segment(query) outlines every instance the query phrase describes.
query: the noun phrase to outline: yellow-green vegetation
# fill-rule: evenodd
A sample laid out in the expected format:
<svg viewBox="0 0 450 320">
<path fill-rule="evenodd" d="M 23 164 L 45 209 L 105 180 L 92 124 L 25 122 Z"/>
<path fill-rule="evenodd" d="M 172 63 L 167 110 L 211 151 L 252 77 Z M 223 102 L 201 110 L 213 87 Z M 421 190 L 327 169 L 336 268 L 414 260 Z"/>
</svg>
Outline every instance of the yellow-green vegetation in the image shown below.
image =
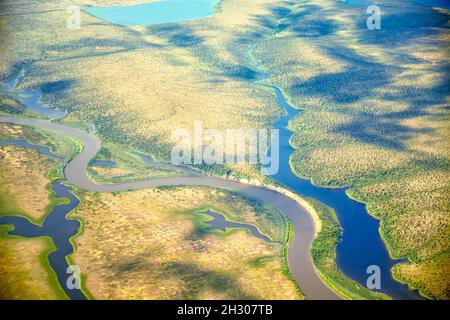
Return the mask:
<svg viewBox="0 0 450 320">
<path fill-rule="evenodd" d="M 397 264 L 393 269 L 393 276 L 399 280 L 410 284 L 416 288 L 425 289 L 429 297 L 446 297 L 450 296 L 448 279 L 450 278 L 450 265 L 448 257 L 444 255 L 435 257 L 431 260 L 420 263 Z"/>
<path fill-rule="evenodd" d="M 279 16 L 276 36 L 259 43 L 255 54 L 272 77 L 268 81 L 282 88 L 292 104 L 302 110 L 301 115 L 292 120 L 289 126 L 294 132 L 292 143 L 296 150 L 291 160 L 294 172 L 320 185 L 332 187 L 352 186 L 349 192 L 352 197 L 368 204 L 369 213 L 382 220 L 381 233 L 393 257 L 407 257 L 413 261 L 395 268 L 395 278 L 418 286 L 423 294 L 436 298 L 449 299 L 450 277 L 441 277 L 445 271 L 442 266 L 450 264 L 450 208 L 448 198 L 450 187 L 450 125 L 448 109 L 449 97 L 448 67 L 450 62 L 448 28 L 449 12 L 410 4 L 406 6 L 395 1 L 389 1 L 389 6 L 382 6 L 382 30 L 367 30 L 366 25 L 367 16 L 362 6 L 352 6 L 339 1 L 323 0 L 312 0 L 286 8 Z M 430 271 L 425 280 L 425 270 Z"/>
<path fill-rule="evenodd" d="M 3 140 L 12 139 L 25 140 L 32 144 L 49 147 L 54 154 L 59 157 L 64 158 L 65 162 L 70 161 L 78 153 L 81 148 L 81 144 L 77 141 L 67 136 L 50 130 L 24 126 L 14 125 L 6 123 L 0 123 L 0 141 Z"/>
<path fill-rule="evenodd" d="M 416 283 L 423 293 L 431 297 L 448 299 L 448 283 L 436 287 L 444 264 L 449 264 L 450 212 L 448 199 L 450 150 L 448 109 L 449 99 L 448 11 L 434 9 L 391 1 L 383 9 L 382 30 L 367 30 L 364 6 L 353 6 L 338 0 L 312 0 L 305 2 L 288 2 L 281 0 L 223 0 L 218 13 L 206 19 L 158 26 L 126 27 L 110 24 L 82 12 L 81 30 L 66 29 L 67 6 L 74 4 L 69 0 L 43 1 L 8 0 L 2 3 L 4 14 L 0 18 L 0 76 L 5 77 L 23 65 L 25 73 L 19 84 L 20 88 L 40 87 L 44 93 L 43 100 L 69 112 L 68 121 L 94 123 L 103 141 L 128 149 L 133 148 L 155 155 L 160 159 L 169 159 L 171 131 L 180 128 L 192 128 L 193 121 L 201 120 L 205 128 L 268 128 L 282 112 L 270 92 L 259 89 L 247 81 L 257 76 L 249 67 L 244 54 L 250 45 L 257 44 L 255 55 L 271 75 L 270 82 L 276 84 L 303 113 L 289 124 L 295 134 L 291 142 L 296 149 L 292 159 L 293 170 L 299 175 L 326 187 L 351 186 L 350 194 L 358 200 L 366 202 L 371 213 L 382 220 L 381 232 L 393 257 L 410 257 L 412 263 L 395 268 L 396 279 L 411 282 L 417 269 Z M 262 180 L 254 167 L 246 166 L 204 167 L 211 173 Z M 139 0 L 81 0 L 78 5 L 117 5 L 143 3 Z M 97 168 L 97 180 L 106 179 L 109 174 L 121 178 L 129 172 L 111 172 Z M 424 270 L 434 270 L 426 280 L 422 275 Z"/>
<path fill-rule="evenodd" d="M 203 121 L 205 127 L 221 129 L 230 128 L 256 128 L 269 127 L 281 112 L 272 93 L 259 90 L 245 80 L 255 75 L 246 65 L 244 53 L 251 41 L 266 28 L 260 25 L 253 17 L 257 14 L 262 15 L 270 12 L 268 8 L 281 1 L 259 0 L 248 2 L 229 0 L 223 1 L 220 12 L 206 19 L 162 26 L 136 27 L 124 27 L 107 23 L 82 12 L 80 30 L 70 30 L 66 29 L 67 15 L 65 8 L 73 2 L 61 0 L 52 2 L 26 1 L 26 11 L 34 14 L 21 15 L 21 19 L 6 15 L 1 17 L 3 26 L 0 37 L 8 42 L 3 51 L 4 58 L 0 64 L 0 75 L 7 75 L 23 61 L 34 61 L 25 65 L 25 74 L 19 83 L 19 88 L 40 87 L 44 93 L 43 100 L 58 108 L 69 111 L 68 120 L 81 120 L 95 124 L 102 141 L 139 149 L 166 160 L 170 159 L 171 134 L 174 129 L 183 128 L 191 129 L 195 120 Z M 94 5 L 132 4 L 137 1 L 105 1 L 79 1 L 77 5 Z M 24 1 L 11 1 L 5 8 L 6 12 L 15 13 L 25 11 Z M 240 171 L 238 165 L 232 170 Z"/>
<path fill-rule="evenodd" d="M 140 156 L 115 144 L 109 143 L 103 145 L 96 157 L 92 160 L 88 172 L 94 182 L 101 183 L 114 183 L 133 180 L 140 180 L 187 175 L 180 169 L 161 166 L 153 166 L 144 162 Z M 100 165 L 105 162 L 108 165 Z"/>
<path fill-rule="evenodd" d="M 26 216 L 37 222 L 42 221 L 47 213 L 47 209 L 50 204 L 50 192 L 48 188 L 49 183 L 48 174 L 55 165 L 55 162 L 46 158 L 39 156 L 37 151 L 14 146 L 0 146 L 0 215 L 21 215 Z"/>
<path fill-rule="evenodd" d="M 38 151 L 7 145 L 0 147 L 0 215 L 18 215 L 26 217 L 33 221 L 38 223 L 42 222 L 52 203 L 51 193 L 49 189 L 50 180 L 61 167 L 59 163 L 46 157 L 39 155 Z M 51 240 L 45 237 L 29 239 L 6 234 L 13 229 L 3 224 L 0 228 L 0 258 L 2 262 L 0 266 L 0 299 L 65 299 L 66 295 L 59 285 L 56 275 L 50 266 L 47 257 L 55 248 Z M 25 129 L 21 127 L 0 124 L 0 137 L 23 138 Z"/>
<path fill-rule="evenodd" d="M 7 232 L 12 229 L 8 226 L 2 225 L 0 228 L 0 259 L 2 262 L 0 265 L 0 300 L 39 300 L 43 299 L 47 300 L 66 299 L 66 295 L 59 285 L 56 275 L 51 269 L 47 258 L 48 254 L 55 249 L 50 239 L 44 237 L 29 239 L 7 235 Z"/>
<path fill-rule="evenodd" d="M 305 199 L 317 215 L 321 222 L 321 229 L 313 243 L 311 252 L 314 264 L 320 274 L 322 279 L 342 296 L 348 299 L 364 300 L 371 299 L 369 300 L 388 299 L 386 295 L 375 292 L 367 289 L 355 281 L 349 279 L 342 274 L 338 268 L 336 262 L 336 247 L 340 239 L 342 230 L 336 215 L 334 211 L 319 202 L 309 199 Z"/>
<path fill-rule="evenodd" d="M 111 194 L 81 193 L 81 206 L 71 215 L 83 220 L 84 234 L 74 239 L 78 250 L 70 257 L 87 276 L 85 286 L 95 299 L 297 299 L 302 298 L 295 283 L 286 272 L 283 245 L 274 243 L 267 243 L 244 230 L 226 231 L 209 231 L 201 212 L 207 208 L 219 211 L 231 221 L 243 222 L 257 226 L 260 231 L 275 240 L 286 240 L 288 227 L 284 218 L 276 209 L 234 193 L 217 189 L 198 187 L 170 187 Z"/>
<path fill-rule="evenodd" d="M 40 118 L 42 117 L 38 114 L 26 109 L 26 107 L 19 101 L 15 99 L 8 94 L 4 93 L 0 93 L 0 115 L 6 115 L 21 116 L 33 118 Z"/>
</svg>

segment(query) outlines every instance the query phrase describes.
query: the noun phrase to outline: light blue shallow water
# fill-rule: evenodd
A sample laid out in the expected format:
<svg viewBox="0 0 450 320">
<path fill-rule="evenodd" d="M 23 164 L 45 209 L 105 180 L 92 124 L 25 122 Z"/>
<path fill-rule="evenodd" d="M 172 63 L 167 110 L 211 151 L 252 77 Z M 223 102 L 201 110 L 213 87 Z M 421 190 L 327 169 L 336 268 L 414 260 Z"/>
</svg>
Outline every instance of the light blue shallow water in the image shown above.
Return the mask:
<svg viewBox="0 0 450 320">
<path fill-rule="evenodd" d="M 160 1 L 147 3 L 138 5 L 126 6 L 96 7 L 85 7 L 84 10 L 88 13 L 96 17 L 111 23 L 128 26 L 141 25 L 152 25 L 157 24 L 178 22 L 182 21 L 193 20 L 210 16 L 214 13 L 214 6 L 221 0 L 162 0 Z M 407 0 L 403 2 L 411 2 L 423 5 L 448 9 L 450 10 L 450 0 Z M 367 6 L 371 4 L 371 1 L 351 0 L 341 0 L 352 5 Z"/>
<path fill-rule="evenodd" d="M 139 5 L 127 6 L 97 7 L 87 7 L 84 9 L 86 12 L 99 18 L 115 24 L 126 25 L 147 25 L 169 23 L 197 19 L 207 17 L 213 14 L 214 10 L 214 5 L 220 0 L 163 0 L 161 1 L 148 3 Z"/>
</svg>

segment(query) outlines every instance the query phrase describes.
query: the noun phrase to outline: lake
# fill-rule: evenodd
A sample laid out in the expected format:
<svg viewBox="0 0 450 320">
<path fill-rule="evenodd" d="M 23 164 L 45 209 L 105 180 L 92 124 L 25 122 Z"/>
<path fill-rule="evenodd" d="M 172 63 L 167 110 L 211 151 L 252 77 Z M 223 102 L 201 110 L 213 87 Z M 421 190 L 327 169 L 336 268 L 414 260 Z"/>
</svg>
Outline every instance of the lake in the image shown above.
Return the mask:
<svg viewBox="0 0 450 320">
<path fill-rule="evenodd" d="M 97 7 L 85 7 L 84 11 L 98 18 L 115 24 L 131 26 L 134 25 L 149 25 L 175 22 L 191 20 L 208 17 L 214 13 L 216 4 L 221 0 L 193 0 L 189 1 L 183 0 L 164 0 L 162 1 L 152 2 L 139 5 L 127 6 Z"/>
</svg>

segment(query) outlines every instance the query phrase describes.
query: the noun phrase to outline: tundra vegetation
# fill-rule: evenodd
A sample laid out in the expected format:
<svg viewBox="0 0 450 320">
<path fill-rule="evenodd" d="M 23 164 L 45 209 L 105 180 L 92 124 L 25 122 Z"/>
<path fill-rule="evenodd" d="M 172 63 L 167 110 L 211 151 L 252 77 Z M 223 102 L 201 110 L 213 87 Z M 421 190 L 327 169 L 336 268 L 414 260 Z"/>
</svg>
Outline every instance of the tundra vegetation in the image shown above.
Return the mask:
<svg viewBox="0 0 450 320">
<path fill-rule="evenodd" d="M 284 243 L 288 241 L 290 233 L 290 224 L 284 215 L 273 207 L 233 192 L 203 187 L 169 187 L 130 192 L 101 194 L 77 191 L 82 204 L 72 215 L 84 221 L 82 234 L 74 239 L 76 250 L 70 260 L 80 267 L 87 281 L 84 286 L 94 299 L 193 299 L 197 298 L 224 299 L 299 299 L 303 297 L 288 270 Z M 51 181 L 62 177 L 60 163 L 41 155 L 37 151 L 10 145 L 0 146 L 0 161 L 2 196 L 0 203 L 0 214 L 25 216 L 38 222 L 42 221 L 49 206 L 54 204 L 49 186 Z M 9 226 L 0 226 L 0 251 L 3 258 L 0 297 L 11 299 L 49 299 L 66 298 L 48 262 L 47 256 L 54 248 L 50 239 L 44 237 L 29 239 L 8 235 Z M 49 131 L 16 125 L 0 124 L 0 139 L 25 139 L 39 145 L 49 145 L 55 153 L 69 159 L 76 148 L 73 141 Z M 237 221 L 256 226 L 260 232 L 280 243 L 268 243 L 243 229 L 209 230 L 208 217 L 202 213 L 209 208 L 222 214 L 230 221 Z M 109 157 L 109 147 L 99 153 L 98 158 Z M 131 156 L 122 150 L 118 150 L 118 154 Z M 70 146 L 61 148 L 62 140 Z"/>
<path fill-rule="evenodd" d="M 162 166 L 153 166 L 144 162 L 144 160 L 137 154 L 118 145 L 111 143 L 103 145 L 101 149 L 88 168 L 88 172 L 92 180 L 99 184 L 106 183 L 116 183 L 120 182 L 160 178 L 187 175 L 180 169 Z M 102 162 L 108 164 L 102 166 Z"/>
<path fill-rule="evenodd" d="M 0 151 L 1 192 L 0 201 L 2 209 L 0 215 L 26 214 L 36 221 L 40 220 L 45 216 L 47 207 L 50 203 L 48 190 L 46 188 L 49 182 L 44 169 L 50 167 L 52 161 L 42 158 L 37 157 L 37 151 L 26 151 L 19 147 L 11 146 L 1 146 Z"/>
<path fill-rule="evenodd" d="M 67 299 L 66 295 L 60 286 L 53 270 L 50 266 L 47 257 L 54 249 L 52 241 L 45 237 L 29 239 L 13 236 L 6 234 L 13 229 L 6 225 L 0 225 L 0 258 L 2 262 L 0 266 L 0 299 Z M 26 217 L 36 223 L 42 222 L 49 208 L 53 203 L 49 189 L 49 177 L 60 167 L 55 161 L 39 155 L 37 151 L 13 146 L 0 146 L 0 215 L 18 215 Z M 3 124 L 0 128 L 1 136 L 5 135 L 16 136 L 20 134 L 20 128 L 6 128 Z"/>
<path fill-rule="evenodd" d="M 41 118 L 41 116 L 29 110 L 19 101 L 15 99 L 10 95 L 6 93 L 0 93 L 0 115 L 9 115 L 26 117 L 33 118 Z"/>
<path fill-rule="evenodd" d="M 449 98 L 448 11 L 397 1 L 377 1 L 382 7 L 382 30 L 367 30 L 365 7 L 334 0 L 315 0 L 296 2 L 277 0 L 222 0 L 218 13 L 206 19 L 155 26 L 126 27 L 107 23 L 82 12 L 80 29 L 68 30 L 66 8 L 73 3 L 68 0 L 44 1 L 6 0 L 1 5 L 5 15 L 0 16 L 0 33 L 2 56 L 0 76 L 5 77 L 23 67 L 26 73 L 19 83 L 20 88 L 40 87 L 44 93 L 43 101 L 70 112 L 66 121 L 94 123 L 103 142 L 129 149 L 134 148 L 169 161 L 171 146 L 170 135 L 175 129 L 192 127 L 194 121 L 202 121 L 208 129 L 250 129 L 268 128 L 283 113 L 271 92 L 257 88 L 248 81 L 257 78 L 245 54 L 250 45 L 256 45 L 255 56 L 270 75 L 267 81 L 280 87 L 293 105 L 303 111 L 288 124 L 294 132 L 292 143 L 296 150 L 291 160 L 294 172 L 322 186 L 333 187 L 350 186 L 349 195 L 368 204 L 369 212 L 381 220 L 381 233 L 393 257 L 407 257 L 412 261 L 394 267 L 395 278 L 420 288 L 423 294 L 433 298 L 450 299 L 449 253 L 450 223 L 448 196 L 449 186 Z M 202 166 L 208 173 L 264 181 L 255 167 L 246 165 Z M 117 5 L 143 3 L 137 0 L 80 0 L 79 5 Z M 1 112 L 20 112 L 21 108 L 10 102 L 10 108 L 2 107 Z"/>
<path fill-rule="evenodd" d="M 2 262 L 0 265 L 0 300 L 45 300 L 67 299 L 67 297 L 62 289 L 59 285 L 56 275 L 50 267 L 47 257 L 49 253 L 53 251 L 54 247 L 50 239 L 44 237 L 30 239 L 11 236 L 6 233 L 12 229 L 8 226 L 0 225 L 0 257 Z"/>
<path fill-rule="evenodd" d="M 268 81 L 281 87 L 294 106 L 302 110 L 301 115 L 292 120 L 289 126 L 294 132 L 292 143 L 296 150 L 292 157 L 292 168 L 299 176 L 310 179 L 316 184 L 329 187 L 350 187 L 349 194 L 354 198 L 367 204 L 370 213 L 381 220 L 381 234 L 393 257 L 408 257 L 412 261 L 394 267 L 394 277 L 417 288 L 428 297 L 450 299 L 450 254 L 450 208 L 448 199 L 450 175 L 449 69 L 449 11 L 391 1 L 387 7 L 382 5 L 381 30 L 367 30 L 363 7 L 332 1 L 312 1 L 283 9 L 277 35 L 265 41 L 257 47 L 256 55 L 272 76 Z"/>
<path fill-rule="evenodd" d="M 35 222 L 42 222 L 46 215 L 51 204 L 51 193 L 49 190 L 50 176 L 55 174 L 61 169 L 61 165 L 54 160 L 39 156 L 38 151 L 26 149 L 12 145 L 2 145 L 0 149 L 0 215 L 23 215 Z M 4 124 L 0 124 L 0 139 L 23 139 L 25 130 L 21 127 Z"/>
<path fill-rule="evenodd" d="M 223 214 L 228 220 L 243 222 L 257 226 L 260 231 L 274 240 L 286 241 L 288 228 L 285 218 L 276 209 L 228 191 L 199 187 L 168 187 L 113 194 L 82 193 L 80 207 L 71 215 L 83 221 L 84 233 L 75 239 L 77 250 L 71 258 L 87 276 L 85 284 L 87 290 L 97 299 L 298 299 L 302 297 L 287 268 L 283 245 L 276 243 L 267 243 L 244 230 L 209 231 L 207 221 L 202 211 L 210 208 Z"/>
</svg>

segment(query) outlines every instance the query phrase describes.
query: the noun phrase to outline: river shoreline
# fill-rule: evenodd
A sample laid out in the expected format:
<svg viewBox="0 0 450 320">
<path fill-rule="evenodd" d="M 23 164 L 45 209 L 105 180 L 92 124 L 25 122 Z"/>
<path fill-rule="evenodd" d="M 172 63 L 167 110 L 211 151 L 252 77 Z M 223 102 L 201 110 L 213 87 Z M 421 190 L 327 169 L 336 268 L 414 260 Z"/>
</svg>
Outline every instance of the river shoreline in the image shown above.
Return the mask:
<svg viewBox="0 0 450 320">
<path fill-rule="evenodd" d="M 300 178 L 296 173 L 290 161 L 290 156 L 295 150 L 290 142 L 293 134 L 288 127 L 289 121 L 298 115 L 301 111 L 293 106 L 289 101 L 289 97 L 277 86 L 264 81 L 270 78 L 269 73 L 253 55 L 256 45 L 252 45 L 246 52 L 250 67 L 260 76 L 255 79 L 246 79 L 246 81 L 260 88 L 265 88 L 273 92 L 281 108 L 287 112 L 274 123 L 274 127 L 281 130 L 283 134 L 284 148 L 282 154 L 282 173 L 273 177 L 273 185 L 253 185 L 248 182 L 209 176 L 167 178 L 117 183 L 113 184 L 97 184 L 91 180 L 86 171 L 91 161 L 100 149 L 101 140 L 97 137 L 59 123 L 45 121 L 6 117 L 0 117 L 0 121 L 17 121 L 13 123 L 40 127 L 58 131 L 82 143 L 84 147 L 81 152 L 67 163 L 64 169 L 64 175 L 69 184 L 81 189 L 98 192 L 115 192 L 162 186 L 191 185 L 204 185 L 240 191 L 252 194 L 262 199 L 274 197 L 282 204 L 286 205 L 284 212 L 294 225 L 294 232 L 293 247 L 301 248 L 298 253 L 292 250 L 288 256 L 291 271 L 301 289 L 305 291 L 301 282 L 313 279 L 319 288 L 326 283 L 318 273 L 311 260 L 311 244 L 322 228 L 322 222 L 318 213 L 301 197 L 308 197 L 316 199 L 334 209 L 338 215 L 344 231 L 343 237 L 337 245 L 337 262 L 340 271 L 350 279 L 357 281 L 364 287 L 366 278 L 367 258 L 358 265 L 359 251 L 344 245 L 353 242 L 362 245 L 363 241 L 353 240 L 369 240 L 366 248 L 375 249 L 374 255 L 379 255 L 373 264 L 380 264 L 383 268 L 383 277 L 389 278 L 392 261 L 386 259 L 384 250 L 390 251 L 384 242 L 380 247 L 379 238 L 379 226 L 374 234 L 374 221 L 362 218 L 351 224 L 345 219 L 347 215 L 355 213 L 366 213 L 366 206 L 352 200 L 346 189 L 337 188 L 332 191 L 328 188 L 315 185 L 312 181 Z M 371 231 L 370 235 L 360 238 L 353 238 L 351 242 L 345 237 L 361 227 Z M 293 260 L 292 255 L 301 256 L 307 265 L 309 277 L 299 275 L 303 272 L 304 264 L 301 271 L 294 270 L 300 268 L 301 262 Z M 404 289 L 390 281 L 389 285 L 400 294 L 408 294 Z M 313 298 L 332 289 L 319 292 L 310 288 Z M 294 201 L 297 205 L 282 203 L 283 196 Z M 36 104 L 41 105 L 40 98 L 43 93 L 39 91 L 38 96 L 33 96 Z M 299 221 L 295 213 L 300 213 L 303 220 Z M 14 86 L 12 82 L 7 88 L 12 90 Z M 321 280 L 322 285 L 317 281 L 317 277 Z M 301 243 L 295 243 L 301 238 Z"/>
<path fill-rule="evenodd" d="M 172 186 L 191 185 L 217 187 L 243 193 L 250 196 L 272 204 L 284 213 L 294 226 L 294 235 L 288 251 L 288 260 L 291 274 L 299 286 L 301 291 L 310 299 L 340 299 L 339 295 L 330 289 L 318 274 L 312 262 L 312 258 L 309 254 L 312 242 L 317 232 L 316 224 L 307 210 L 295 200 L 275 191 L 258 186 L 247 185 L 241 182 L 213 177 L 186 177 L 158 179 L 106 185 L 97 185 L 91 181 L 87 175 L 86 168 L 89 162 L 97 153 L 100 148 L 101 144 L 99 139 L 80 130 L 57 123 L 36 119 L 24 119 L 1 116 L 0 121 L 20 125 L 32 126 L 57 131 L 79 141 L 84 146 L 80 153 L 66 165 L 64 172 L 67 183 L 81 189 L 94 192 L 115 192 L 142 189 L 161 186 Z"/>
<path fill-rule="evenodd" d="M 131 190 L 168 185 L 202 185 L 223 188 L 238 191 L 249 189 L 258 195 L 258 190 L 271 191 L 287 197 L 297 204 L 290 204 L 291 212 L 284 210 L 285 215 L 292 223 L 294 227 L 293 244 L 290 248 L 287 261 L 290 271 L 297 284 L 307 297 L 314 299 L 338 299 L 339 297 L 330 287 L 337 289 L 334 285 L 328 283 L 322 273 L 319 274 L 317 269 L 313 264 L 310 253 L 313 241 L 321 230 L 322 222 L 319 216 L 299 194 L 303 193 L 291 188 L 275 177 L 274 184 L 256 185 L 249 184 L 248 182 L 216 177 L 187 177 L 156 179 L 149 181 L 138 181 L 113 184 L 99 185 L 91 181 L 86 170 L 91 160 L 95 157 L 101 146 L 101 142 L 99 138 L 76 128 L 69 127 L 59 122 L 51 122 L 42 120 L 7 117 L 3 117 L 3 121 L 40 127 L 58 131 L 75 140 L 83 145 L 81 152 L 68 162 L 64 169 L 64 174 L 69 184 L 78 188 L 92 191 L 113 192 Z M 271 85 L 259 84 L 259 81 L 267 79 L 268 75 L 256 61 L 254 67 L 258 69 L 264 79 L 259 78 L 252 82 L 257 86 L 265 87 L 273 91 L 283 107 L 284 96 L 281 90 Z M 276 123 L 283 128 L 285 119 L 290 119 L 301 111 L 299 110 L 289 113 L 288 107 L 293 108 L 289 104 L 286 108 L 286 115 L 282 116 Z M 247 57 L 252 61 L 252 51 L 257 47 L 252 45 L 247 52 Z M 299 222 L 293 212 L 299 212 L 303 219 Z M 302 261 L 295 261 L 294 256 L 303 256 Z M 305 290 L 303 282 L 312 287 Z M 302 275 L 304 270 L 308 271 L 309 276 Z M 310 278 L 317 288 L 309 284 Z M 288 144 L 293 132 L 289 132 Z M 293 173 L 289 162 L 289 170 Z M 265 201 L 265 197 L 257 197 Z M 297 247 L 301 248 L 297 253 Z M 355 278 L 346 276 L 350 279 Z"/>
</svg>

